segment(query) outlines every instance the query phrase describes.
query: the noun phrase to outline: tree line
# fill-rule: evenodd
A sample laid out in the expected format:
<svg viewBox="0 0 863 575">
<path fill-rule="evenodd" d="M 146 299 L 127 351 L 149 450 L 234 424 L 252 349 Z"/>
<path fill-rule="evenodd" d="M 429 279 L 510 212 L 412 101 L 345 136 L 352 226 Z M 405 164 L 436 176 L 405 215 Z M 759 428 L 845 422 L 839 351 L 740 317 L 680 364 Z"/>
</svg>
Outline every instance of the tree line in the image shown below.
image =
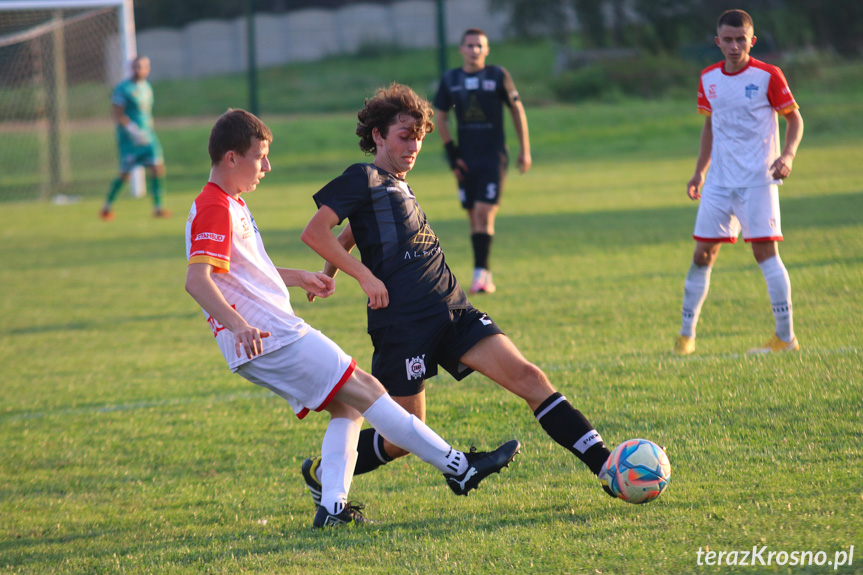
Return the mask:
<svg viewBox="0 0 863 575">
<path fill-rule="evenodd" d="M 676 55 L 687 46 L 712 42 L 718 17 L 723 11 L 734 8 L 746 10 L 754 19 L 756 36 L 772 51 L 784 51 L 809 47 L 831 51 L 846 57 L 863 57 L 863 0 L 716 0 L 708 2 L 701 0 L 492 0 L 493 6 L 510 12 L 512 29 L 520 36 L 548 35 L 562 44 L 571 44 L 570 16 L 574 14 L 579 24 L 578 40 L 582 49 L 638 48 L 654 54 Z"/>
</svg>

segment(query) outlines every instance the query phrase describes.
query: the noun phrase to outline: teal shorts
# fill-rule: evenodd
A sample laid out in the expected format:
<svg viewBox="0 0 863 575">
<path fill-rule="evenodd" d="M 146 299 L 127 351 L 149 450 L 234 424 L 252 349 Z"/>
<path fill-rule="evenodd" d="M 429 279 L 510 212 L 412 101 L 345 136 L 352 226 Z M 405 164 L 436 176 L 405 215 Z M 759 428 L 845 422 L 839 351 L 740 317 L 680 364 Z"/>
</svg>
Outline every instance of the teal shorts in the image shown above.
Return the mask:
<svg viewBox="0 0 863 575">
<path fill-rule="evenodd" d="M 144 145 L 137 145 L 128 141 L 121 141 L 119 145 L 119 172 L 125 174 L 131 172 L 135 166 L 151 166 L 163 164 L 164 160 L 162 147 L 156 135 L 151 133 L 152 138 L 150 142 Z"/>
</svg>

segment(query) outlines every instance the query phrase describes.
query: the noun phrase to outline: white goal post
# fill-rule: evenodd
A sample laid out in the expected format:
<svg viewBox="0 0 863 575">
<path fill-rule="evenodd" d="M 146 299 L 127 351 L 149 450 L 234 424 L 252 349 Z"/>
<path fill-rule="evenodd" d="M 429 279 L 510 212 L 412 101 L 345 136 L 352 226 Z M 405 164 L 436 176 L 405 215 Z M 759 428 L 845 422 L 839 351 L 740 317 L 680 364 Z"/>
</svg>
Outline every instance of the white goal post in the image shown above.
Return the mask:
<svg viewBox="0 0 863 575">
<path fill-rule="evenodd" d="M 110 89 L 129 72 L 129 63 L 136 55 L 136 47 L 133 0 L 5 0 L 0 3 L 0 201 L 56 197 L 74 193 L 105 194 L 109 177 L 116 174 L 116 152 L 113 148 L 113 129 L 105 131 L 110 112 Z M 144 195 L 144 170 L 137 170 L 132 179 L 133 195 Z"/>
</svg>

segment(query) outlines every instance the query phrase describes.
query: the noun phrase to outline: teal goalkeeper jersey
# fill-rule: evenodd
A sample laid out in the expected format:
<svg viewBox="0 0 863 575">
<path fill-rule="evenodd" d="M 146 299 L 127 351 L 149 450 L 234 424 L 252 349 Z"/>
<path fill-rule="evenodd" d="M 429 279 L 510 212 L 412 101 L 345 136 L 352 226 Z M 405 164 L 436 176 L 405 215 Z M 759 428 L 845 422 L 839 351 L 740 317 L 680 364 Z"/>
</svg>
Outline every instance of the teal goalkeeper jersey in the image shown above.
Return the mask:
<svg viewBox="0 0 863 575">
<path fill-rule="evenodd" d="M 154 99 L 151 85 L 145 80 L 137 82 L 127 79 L 118 84 L 114 89 L 111 99 L 112 104 L 122 107 L 126 116 L 141 129 L 153 137 L 153 120 L 152 111 Z M 121 147 L 134 147 L 131 137 L 119 124 L 116 129 Z"/>
</svg>

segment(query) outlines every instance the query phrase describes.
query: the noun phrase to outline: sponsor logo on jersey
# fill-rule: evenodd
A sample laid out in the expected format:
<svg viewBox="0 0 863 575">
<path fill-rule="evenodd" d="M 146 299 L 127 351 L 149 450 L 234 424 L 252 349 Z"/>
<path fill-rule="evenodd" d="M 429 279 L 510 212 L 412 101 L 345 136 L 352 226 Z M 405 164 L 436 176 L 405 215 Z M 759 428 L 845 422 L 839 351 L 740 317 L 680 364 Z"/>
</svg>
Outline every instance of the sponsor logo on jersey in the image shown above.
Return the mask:
<svg viewBox="0 0 863 575">
<path fill-rule="evenodd" d="M 707 95 L 708 99 L 713 99 L 717 98 L 717 89 L 716 91 L 717 85 L 713 84 L 708 87 L 708 93 Z"/>
<path fill-rule="evenodd" d="M 195 239 L 196 241 L 203 240 L 210 240 L 218 242 L 223 242 L 225 239 L 225 235 L 218 234 L 209 232 L 204 232 L 198 234 Z"/>
<path fill-rule="evenodd" d="M 422 250 L 405 251 L 403 258 L 405 260 L 412 260 L 412 259 L 434 255 L 442 251 L 441 246 L 436 246 L 429 250 Z"/>
<path fill-rule="evenodd" d="M 479 89 L 479 78 L 475 77 L 465 77 L 465 89 L 470 90 L 475 90 Z"/>
<path fill-rule="evenodd" d="M 745 87 L 745 97 L 748 99 L 752 99 L 753 97 L 758 95 L 759 87 L 754 84 L 750 84 Z"/>
<path fill-rule="evenodd" d="M 426 367 L 424 361 L 425 353 L 423 355 L 407 359 L 406 360 L 406 371 L 408 380 L 423 379 L 426 372 Z"/>
<path fill-rule="evenodd" d="M 479 321 L 485 326 L 491 325 L 494 322 L 486 315 L 488 314 L 483 314 Z"/>
</svg>

